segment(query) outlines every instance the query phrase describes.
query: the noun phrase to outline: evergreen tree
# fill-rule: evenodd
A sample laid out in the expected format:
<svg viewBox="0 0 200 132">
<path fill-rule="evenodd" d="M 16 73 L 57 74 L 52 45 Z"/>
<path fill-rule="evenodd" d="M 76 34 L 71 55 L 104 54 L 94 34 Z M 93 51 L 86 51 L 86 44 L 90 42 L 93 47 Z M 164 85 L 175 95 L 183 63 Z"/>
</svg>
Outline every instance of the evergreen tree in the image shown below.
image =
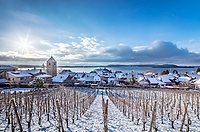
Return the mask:
<svg viewBox="0 0 200 132">
<path fill-rule="evenodd" d="M 173 70 L 173 74 L 178 74 L 178 71 L 177 70 Z"/>
<path fill-rule="evenodd" d="M 35 78 L 33 81 L 33 87 L 36 88 L 43 88 L 44 86 L 44 82 L 42 78 Z"/>
<path fill-rule="evenodd" d="M 165 70 L 160 74 L 164 75 L 169 74 L 169 70 Z"/>
<path fill-rule="evenodd" d="M 196 71 L 196 73 L 200 72 L 200 67 L 198 67 Z"/>
<path fill-rule="evenodd" d="M 136 82 L 134 75 L 132 75 L 132 77 L 130 81 L 133 86 L 134 82 L 135 84 Z"/>
</svg>

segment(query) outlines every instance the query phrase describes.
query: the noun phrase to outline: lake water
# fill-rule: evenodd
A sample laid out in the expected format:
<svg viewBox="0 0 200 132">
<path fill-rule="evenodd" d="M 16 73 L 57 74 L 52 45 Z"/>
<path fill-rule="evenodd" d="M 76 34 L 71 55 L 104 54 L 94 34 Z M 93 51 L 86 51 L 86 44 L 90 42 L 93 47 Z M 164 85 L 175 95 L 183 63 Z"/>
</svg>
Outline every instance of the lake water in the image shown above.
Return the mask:
<svg viewBox="0 0 200 132">
<path fill-rule="evenodd" d="M 169 70 L 169 72 L 173 72 L 173 70 L 177 70 L 180 74 L 181 73 L 189 72 L 187 73 L 196 72 L 197 68 L 198 67 L 192 68 L 156 68 L 148 67 L 144 67 L 126 66 L 122 67 L 124 66 L 120 66 L 118 67 L 61 67 L 63 68 L 58 67 L 58 70 L 70 69 L 71 71 L 76 72 L 90 72 L 95 69 L 100 68 L 106 68 L 113 71 L 118 71 L 129 72 L 133 71 L 135 72 L 142 73 L 146 71 L 146 70 L 150 70 L 154 72 L 161 72 L 165 70 Z"/>
</svg>

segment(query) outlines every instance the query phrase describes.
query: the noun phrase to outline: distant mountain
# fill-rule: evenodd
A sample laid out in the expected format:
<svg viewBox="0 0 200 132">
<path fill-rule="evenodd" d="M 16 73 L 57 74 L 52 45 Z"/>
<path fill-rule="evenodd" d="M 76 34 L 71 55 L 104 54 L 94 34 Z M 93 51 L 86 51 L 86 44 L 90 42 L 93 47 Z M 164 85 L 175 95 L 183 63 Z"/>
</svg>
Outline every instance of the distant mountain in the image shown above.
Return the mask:
<svg viewBox="0 0 200 132">
<path fill-rule="evenodd" d="M 193 66 L 180 66 L 173 64 L 165 64 L 161 65 L 147 64 L 144 64 L 140 65 L 109 65 L 106 67 L 144 67 L 159 68 L 196 68 Z"/>
<path fill-rule="evenodd" d="M 153 68 L 196 68 L 193 66 L 179 66 L 172 64 L 165 64 L 161 65 L 155 65 L 151 67 Z"/>
</svg>

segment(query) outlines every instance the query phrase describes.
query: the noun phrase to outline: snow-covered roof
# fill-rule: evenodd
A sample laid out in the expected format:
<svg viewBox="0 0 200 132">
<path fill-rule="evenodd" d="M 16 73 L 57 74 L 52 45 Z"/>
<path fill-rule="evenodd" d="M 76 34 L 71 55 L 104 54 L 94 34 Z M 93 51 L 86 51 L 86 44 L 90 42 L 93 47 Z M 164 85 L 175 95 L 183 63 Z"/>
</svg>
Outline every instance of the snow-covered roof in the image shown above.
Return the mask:
<svg viewBox="0 0 200 132">
<path fill-rule="evenodd" d="M 198 74 L 188 74 L 188 76 L 192 78 L 196 78 L 199 79 L 200 77 Z"/>
<path fill-rule="evenodd" d="M 126 74 L 122 73 L 117 74 L 118 77 L 116 78 L 122 78 L 120 79 L 127 78 Z"/>
<path fill-rule="evenodd" d="M 53 76 L 51 75 L 45 74 L 41 74 L 35 77 L 38 78 L 49 78 Z"/>
<path fill-rule="evenodd" d="M 82 77 L 77 79 L 79 81 L 84 81 L 88 82 L 97 81 L 101 81 L 101 80 L 100 76 L 96 73 L 84 73 L 84 77 L 83 75 Z"/>
<path fill-rule="evenodd" d="M 112 73 L 112 71 L 107 69 L 108 68 L 102 68 L 104 69 L 99 68 L 99 69 L 92 70 L 95 72 L 99 75 L 103 75 L 105 73 Z"/>
<path fill-rule="evenodd" d="M 47 72 L 43 69 L 33 69 L 29 70 L 30 69 L 26 70 L 23 70 L 11 71 L 7 73 L 15 77 L 26 77 L 38 74 L 39 73 L 45 73 Z"/>
<path fill-rule="evenodd" d="M 69 74 L 58 74 L 58 75 L 52 78 L 52 82 L 60 82 L 60 83 L 67 79 L 67 76 L 68 78 Z"/>
<path fill-rule="evenodd" d="M 168 83 L 166 82 L 171 82 L 170 79 L 174 79 L 175 77 L 171 75 L 161 75 L 158 77 L 160 81 L 161 80 L 163 82 Z"/>
<path fill-rule="evenodd" d="M 32 75 L 26 72 L 22 71 L 17 71 L 13 72 L 9 72 L 7 73 L 17 78 L 24 77 L 31 77 Z"/>
<path fill-rule="evenodd" d="M 195 82 L 193 83 L 195 84 L 200 84 L 200 79 L 199 79 Z"/>
<path fill-rule="evenodd" d="M 148 85 L 150 84 L 146 81 L 140 81 L 139 84 L 144 85 Z"/>
<path fill-rule="evenodd" d="M 94 76 L 86 76 L 85 79 L 86 82 L 92 82 L 94 80 Z"/>
<path fill-rule="evenodd" d="M 0 84 L 3 83 L 8 83 L 9 81 L 5 79 L 0 79 Z"/>
<path fill-rule="evenodd" d="M 74 78 L 79 79 L 84 75 L 84 72 L 80 72 L 82 73 L 76 73 L 74 76 Z"/>
<path fill-rule="evenodd" d="M 182 76 L 178 78 L 178 81 L 181 82 L 189 82 L 189 81 L 191 78 L 190 77 Z"/>
<path fill-rule="evenodd" d="M 155 78 L 148 78 L 148 79 L 151 85 L 152 84 L 158 84 L 159 83 L 157 79 Z"/>
<path fill-rule="evenodd" d="M 137 80 L 139 82 L 145 79 L 143 75 L 138 75 Z"/>
</svg>

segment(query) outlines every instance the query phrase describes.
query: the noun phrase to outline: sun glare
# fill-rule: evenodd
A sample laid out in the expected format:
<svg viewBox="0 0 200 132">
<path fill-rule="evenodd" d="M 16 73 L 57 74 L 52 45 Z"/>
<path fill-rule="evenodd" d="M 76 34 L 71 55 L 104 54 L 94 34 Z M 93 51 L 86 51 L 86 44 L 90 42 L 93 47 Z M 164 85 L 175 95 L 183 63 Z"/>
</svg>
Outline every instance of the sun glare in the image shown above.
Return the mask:
<svg viewBox="0 0 200 132">
<path fill-rule="evenodd" d="M 27 34 L 24 40 L 19 34 L 18 37 L 20 41 L 18 42 L 19 46 L 18 49 L 20 49 L 23 55 L 24 54 L 29 52 L 28 49 L 30 46 L 31 41 L 28 40 L 29 36 L 29 34 Z"/>
</svg>

